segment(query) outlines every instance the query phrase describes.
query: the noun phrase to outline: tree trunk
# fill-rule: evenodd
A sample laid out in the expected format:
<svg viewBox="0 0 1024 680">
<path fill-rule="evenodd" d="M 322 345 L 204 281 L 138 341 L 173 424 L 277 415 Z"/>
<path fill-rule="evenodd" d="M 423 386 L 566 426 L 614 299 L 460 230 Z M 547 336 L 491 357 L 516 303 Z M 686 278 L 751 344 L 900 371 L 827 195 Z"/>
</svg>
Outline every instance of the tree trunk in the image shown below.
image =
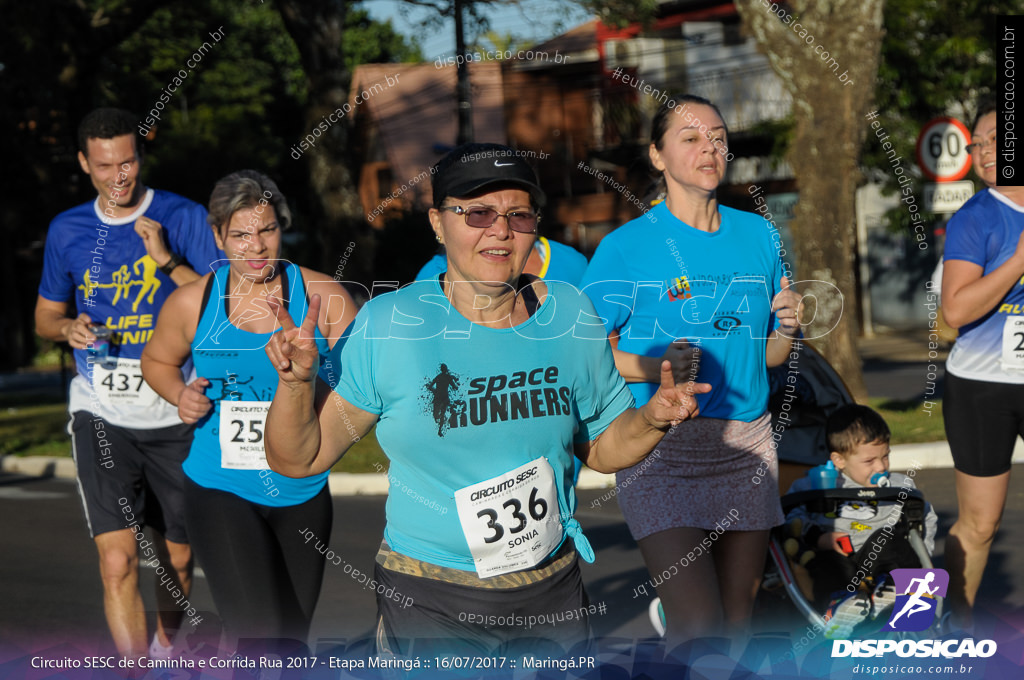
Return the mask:
<svg viewBox="0 0 1024 680">
<path fill-rule="evenodd" d="M 308 173 L 312 194 L 309 198 L 316 222 L 310 231 L 320 246 L 321 259 L 319 270 L 333 273 L 351 241 L 356 244 L 345 270 L 345 279 L 370 283 L 375 245 L 374 235 L 367 226 L 358 194 L 349 141 L 350 133 L 348 123 L 352 116 L 347 116 L 336 123 L 326 122 L 327 128 L 314 148 L 303 155 Z M 348 8 L 352 3 L 346 0 L 278 0 L 278 6 L 286 28 L 297 46 L 307 79 L 309 95 L 304 135 L 316 128 L 328 114 L 346 105 L 351 77 L 344 64 L 343 29 Z"/>
<path fill-rule="evenodd" d="M 843 378 L 855 398 L 862 401 L 867 395 L 857 348 L 856 230 L 855 193 L 860 182 L 859 155 L 869 123 L 863 118 L 871 109 L 882 40 L 883 0 L 805 0 L 789 3 L 790 24 L 755 0 L 739 0 L 737 9 L 793 98 L 796 133 L 786 157 L 794 170 L 800 194 L 791 228 L 799 278 L 813 283 L 802 283 L 799 291 L 805 295 L 805 319 L 815 316 L 804 332 Z"/>
<path fill-rule="evenodd" d="M 472 100 L 468 60 L 458 60 L 457 65 L 457 108 L 458 122 L 457 145 L 462 145 L 474 141 L 474 135 L 472 115 Z M 456 48 L 456 54 L 465 57 L 467 53 L 464 34 L 463 11 L 463 2 L 459 0 L 454 0 L 454 13 Z"/>
</svg>

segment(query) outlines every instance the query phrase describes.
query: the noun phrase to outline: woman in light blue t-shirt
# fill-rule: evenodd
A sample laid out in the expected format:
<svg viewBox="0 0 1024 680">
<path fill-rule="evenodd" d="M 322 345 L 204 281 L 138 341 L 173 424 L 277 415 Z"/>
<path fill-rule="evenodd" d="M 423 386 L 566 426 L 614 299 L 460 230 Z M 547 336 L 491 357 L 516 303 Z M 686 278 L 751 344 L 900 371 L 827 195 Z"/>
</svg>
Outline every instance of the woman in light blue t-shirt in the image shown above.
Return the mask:
<svg viewBox="0 0 1024 680">
<path fill-rule="evenodd" d="M 717 107 L 705 99 L 685 94 L 663 105 L 652 121 L 651 165 L 661 174 L 664 200 L 642 216 L 613 231 L 601 241 L 584 278 L 584 286 L 611 337 L 617 340 L 616 364 L 639 402 L 656 388 L 660 362 L 671 359 L 678 379 L 695 375 L 714 389 L 698 397 L 701 415 L 672 430 L 646 462 L 617 473 L 619 503 L 646 562 L 665 612 L 667 638 L 673 642 L 743 628 L 749 620 L 765 557 L 769 529 L 783 521 L 778 499 L 777 464 L 770 434 L 767 368 L 785 362 L 798 329 L 798 296 L 789 290 L 779 255 L 781 243 L 773 226 L 759 216 L 718 205 L 717 190 L 725 175 L 728 154 L 726 126 Z M 688 344 L 699 347 L 699 364 L 693 365 Z"/>
</svg>

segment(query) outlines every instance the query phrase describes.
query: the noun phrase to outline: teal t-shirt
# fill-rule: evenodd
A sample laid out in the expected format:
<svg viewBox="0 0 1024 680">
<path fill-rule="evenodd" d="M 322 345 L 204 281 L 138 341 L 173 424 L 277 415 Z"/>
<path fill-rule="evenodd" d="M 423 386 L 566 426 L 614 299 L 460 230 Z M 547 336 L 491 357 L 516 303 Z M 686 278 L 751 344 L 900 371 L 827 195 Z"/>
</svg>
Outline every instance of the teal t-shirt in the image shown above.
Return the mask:
<svg viewBox="0 0 1024 680">
<path fill-rule="evenodd" d="M 548 293 L 529 320 L 511 329 L 495 329 L 471 323 L 451 306 L 436 279 L 417 282 L 372 300 L 360 311 L 347 337 L 337 343 L 320 373 L 352 405 L 379 416 L 376 438 L 391 462 L 385 538 L 395 551 L 439 566 L 479 572 L 466 532 L 515 552 L 517 540 L 551 528 L 554 509 L 529 490 L 532 474 L 550 464 L 561 527 L 556 524 L 558 543 L 543 556 L 553 555 L 567 534 L 573 537 L 584 556 L 589 549 L 572 516 L 576 503 L 573 487 L 573 442 L 593 440 L 621 413 L 633 405 L 633 398 L 615 367 L 606 336 L 589 300 L 570 284 L 547 282 Z M 526 491 L 518 500 L 501 495 L 508 490 L 504 482 L 473 490 L 474 500 L 493 495 L 499 501 L 487 507 L 475 505 L 465 527 L 460 519 L 455 493 L 528 465 L 522 472 Z"/>
<path fill-rule="evenodd" d="M 711 393 L 697 395 L 702 416 L 749 422 L 761 416 L 767 407 L 768 389 L 765 355 L 767 337 L 778 325 L 770 303 L 779 290 L 783 271 L 779 253 L 781 243 L 775 229 L 759 215 L 720 206 L 720 228 L 710 234 L 679 221 L 662 203 L 603 238 L 581 283 L 609 331 L 620 329 L 619 350 L 659 358 L 674 339 L 685 338 L 703 349 L 698 381 L 712 384 Z M 631 383 L 630 387 L 638 404 L 648 401 L 658 387 L 653 383 Z"/>
</svg>

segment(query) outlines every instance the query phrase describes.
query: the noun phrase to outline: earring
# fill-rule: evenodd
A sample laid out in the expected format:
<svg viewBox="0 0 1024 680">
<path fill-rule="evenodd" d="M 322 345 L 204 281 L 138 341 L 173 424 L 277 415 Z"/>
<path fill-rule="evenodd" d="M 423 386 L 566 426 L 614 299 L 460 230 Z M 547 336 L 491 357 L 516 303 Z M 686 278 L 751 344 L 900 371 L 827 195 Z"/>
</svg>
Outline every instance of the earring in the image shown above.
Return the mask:
<svg viewBox="0 0 1024 680">
<path fill-rule="evenodd" d="M 442 239 L 439 235 L 435 235 L 435 237 L 438 243 L 443 243 Z"/>
</svg>

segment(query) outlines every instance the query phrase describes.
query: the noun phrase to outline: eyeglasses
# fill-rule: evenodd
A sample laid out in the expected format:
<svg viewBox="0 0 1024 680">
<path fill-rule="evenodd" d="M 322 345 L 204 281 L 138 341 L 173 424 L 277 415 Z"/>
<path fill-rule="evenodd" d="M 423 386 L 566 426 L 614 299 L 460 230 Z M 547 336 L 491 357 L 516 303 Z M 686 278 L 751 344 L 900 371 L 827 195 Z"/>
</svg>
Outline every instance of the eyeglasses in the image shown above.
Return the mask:
<svg viewBox="0 0 1024 680">
<path fill-rule="evenodd" d="M 522 233 L 536 233 L 540 218 L 538 214 L 532 212 L 514 211 L 503 214 L 489 208 L 475 208 L 467 209 L 460 206 L 443 206 L 438 210 L 447 210 L 464 217 L 467 225 L 476 228 L 487 228 L 493 225 L 499 217 L 505 217 L 510 230 Z"/>
<path fill-rule="evenodd" d="M 974 153 L 982 150 L 992 145 L 996 144 L 996 136 L 992 135 L 988 140 L 984 141 L 973 142 L 965 147 L 969 153 Z"/>
</svg>

